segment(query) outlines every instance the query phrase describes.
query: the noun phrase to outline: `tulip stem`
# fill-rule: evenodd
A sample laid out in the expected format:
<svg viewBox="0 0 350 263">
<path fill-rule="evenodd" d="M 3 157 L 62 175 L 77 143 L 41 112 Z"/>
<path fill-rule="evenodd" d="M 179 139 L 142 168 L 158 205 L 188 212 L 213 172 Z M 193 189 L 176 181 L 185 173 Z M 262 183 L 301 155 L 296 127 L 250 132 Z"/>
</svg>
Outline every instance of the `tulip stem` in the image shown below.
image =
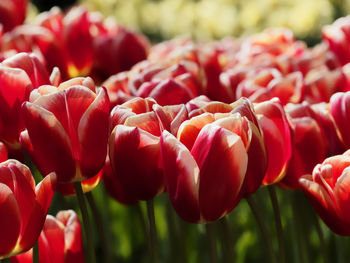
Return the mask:
<svg viewBox="0 0 350 263">
<path fill-rule="evenodd" d="M 205 225 L 206 229 L 207 238 L 208 242 L 209 252 L 210 263 L 218 263 L 218 258 L 216 242 L 215 233 L 215 227 L 213 223 L 208 223 Z"/>
<path fill-rule="evenodd" d="M 83 224 L 84 226 L 84 230 L 87 243 L 86 259 L 92 263 L 95 263 L 96 261 L 92 234 L 91 230 L 91 226 L 88 212 L 86 204 L 85 199 L 81 185 L 81 182 L 74 182 L 74 185 L 78 201 L 79 206 L 81 211 Z"/>
<path fill-rule="evenodd" d="M 246 198 L 247 201 L 260 229 L 262 236 L 267 247 L 268 256 L 269 258 L 269 262 L 273 263 L 277 262 L 274 254 L 271 237 L 270 235 L 267 227 L 262 216 L 256 203 L 252 196 Z"/>
<path fill-rule="evenodd" d="M 273 209 L 274 216 L 278 242 L 279 250 L 279 262 L 284 263 L 286 262 L 285 249 L 284 241 L 283 230 L 280 213 L 280 209 L 279 207 L 278 200 L 276 192 L 275 187 L 274 185 L 269 185 L 267 188 L 268 190 Z"/>
<path fill-rule="evenodd" d="M 175 220 L 172 209 L 173 209 L 169 200 L 166 200 L 166 216 L 167 222 L 168 232 L 170 247 L 171 257 L 169 261 L 170 262 L 176 262 L 178 261 L 177 257 L 180 251 L 181 251 L 178 246 L 177 237 L 177 233 Z"/>
<path fill-rule="evenodd" d="M 36 241 L 33 247 L 33 263 L 39 263 L 39 240 L 37 240 L 37 243 Z"/>
<path fill-rule="evenodd" d="M 149 223 L 149 239 L 151 250 L 151 255 L 152 263 L 157 263 L 159 262 L 159 258 L 157 242 L 157 234 L 155 221 L 154 208 L 154 204 L 152 199 L 146 202 L 147 206 L 147 212 Z"/>
<path fill-rule="evenodd" d="M 227 216 L 226 216 L 219 220 L 222 234 L 222 242 L 223 260 L 224 258 L 223 262 L 229 263 L 233 263 L 235 260 L 233 248 L 233 243 L 231 237 L 231 233 L 229 224 L 227 218 Z"/>
<path fill-rule="evenodd" d="M 109 244 L 106 231 L 103 222 L 101 215 L 98 210 L 98 208 L 91 192 L 87 192 L 89 193 L 86 193 L 86 197 L 92 212 L 98 231 L 99 239 L 101 243 L 104 259 L 106 263 L 110 263 L 111 261 L 109 250 Z"/>
<path fill-rule="evenodd" d="M 147 228 L 147 223 L 143 212 L 141 206 L 139 202 L 137 202 L 136 205 L 137 212 L 139 215 L 139 216 L 141 223 L 142 230 L 144 234 L 145 241 L 149 246 L 149 234 Z M 148 249 L 150 250 L 151 248 L 149 247 Z"/>
</svg>

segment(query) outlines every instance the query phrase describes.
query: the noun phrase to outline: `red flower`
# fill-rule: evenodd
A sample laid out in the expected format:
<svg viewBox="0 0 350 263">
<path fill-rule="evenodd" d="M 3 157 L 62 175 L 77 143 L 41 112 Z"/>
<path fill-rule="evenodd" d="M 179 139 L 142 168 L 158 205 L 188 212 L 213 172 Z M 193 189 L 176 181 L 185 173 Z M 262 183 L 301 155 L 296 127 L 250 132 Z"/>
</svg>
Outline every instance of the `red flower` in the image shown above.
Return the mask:
<svg viewBox="0 0 350 263">
<path fill-rule="evenodd" d="M 247 169 L 248 157 L 246 146 L 251 128 L 247 119 L 239 114 L 213 114 L 205 113 L 184 122 L 180 127 L 177 138 L 165 130 L 161 137 L 161 153 L 167 191 L 170 199 L 177 213 L 186 221 L 194 223 L 202 223 L 217 220 L 231 211 L 240 200 L 240 194 Z"/>
<path fill-rule="evenodd" d="M 340 92 L 333 95 L 330 100 L 330 111 L 334 119 L 339 132 L 340 133 L 342 142 L 346 148 L 346 149 L 350 149 L 350 139 L 349 137 L 350 127 L 349 123 L 350 119 L 350 91 L 349 91 L 345 93 Z"/>
<path fill-rule="evenodd" d="M 259 122 L 262 128 L 264 137 L 264 143 L 267 151 L 268 159 L 268 167 L 263 182 L 264 185 L 276 183 L 284 177 L 292 153 L 291 130 L 285 112 L 279 99 L 275 98 L 268 101 L 259 103 L 254 106 L 255 111 L 258 117 Z"/>
<path fill-rule="evenodd" d="M 43 229 L 39 237 L 39 262 L 46 263 L 50 262 L 61 263 L 85 263 L 82 238 L 80 221 L 76 213 L 72 210 L 67 210 L 65 211 L 61 211 L 57 214 L 56 218 L 50 215 L 47 216 Z M 25 253 L 11 258 L 11 263 L 32 263 L 32 249 Z"/>
<path fill-rule="evenodd" d="M 339 60 L 343 65 L 350 62 L 350 50 L 349 45 L 350 37 L 348 33 L 350 26 L 350 16 L 346 16 L 338 19 L 331 25 L 325 26 L 322 31 L 323 40 L 329 45 L 329 49 L 336 55 Z"/>
<path fill-rule="evenodd" d="M 54 191 L 54 187 L 56 180 L 56 175 L 52 173 L 48 175 L 35 187 L 35 181 L 28 167 L 15 160 L 10 160 L 0 163 L 0 212 L 1 216 L 0 233 L 0 259 L 21 253 L 31 248 L 38 238 L 43 226 L 47 212 L 49 208 Z"/>
<path fill-rule="evenodd" d="M 163 173 L 161 165 L 159 139 L 162 130 L 167 130 L 176 133 L 179 126 L 184 119 L 187 118 L 187 113 L 184 105 L 179 105 L 160 107 L 153 99 L 146 99 L 136 98 L 116 107 L 111 113 L 112 127 L 114 127 L 109 142 L 109 156 L 113 174 L 114 180 L 117 180 L 116 185 L 121 185 L 124 192 L 134 200 L 147 200 L 151 199 L 158 194 L 164 191 L 164 182 Z"/>
<path fill-rule="evenodd" d="M 93 90 L 95 86 L 92 80 L 88 78 L 78 78 L 62 83 L 59 87 L 49 86 L 42 86 L 31 94 L 31 102 L 27 102 L 23 104 L 22 109 L 23 116 L 26 126 L 26 130 L 22 132 L 20 137 L 22 145 L 29 154 L 43 175 L 51 172 L 55 172 L 59 183 L 67 183 L 85 180 L 94 177 L 100 170 L 103 166 L 106 157 L 108 136 L 109 132 L 109 101 L 105 88 L 98 89 L 97 95 Z M 94 180 L 94 182 L 90 182 L 90 188 L 96 186 L 99 181 Z"/>
<path fill-rule="evenodd" d="M 1 1 L 0 6 L 0 23 L 4 28 L 4 32 L 8 31 L 21 24 L 24 22 L 26 16 L 27 6 L 28 0 L 9 0 L 5 1 Z"/>
<path fill-rule="evenodd" d="M 317 114 L 312 109 L 306 102 L 302 104 L 287 104 L 285 110 L 290 118 L 291 127 L 293 132 L 292 139 L 293 150 L 288 169 L 286 175 L 280 183 L 282 186 L 296 189 L 301 188 L 298 181 L 300 177 L 311 173 L 315 165 L 323 160 L 328 156 L 330 149 L 327 139 L 333 136 L 337 137 L 335 130 L 328 130 L 323 128 L 323 124 L 327 125 L 319 120 L 318 119 Z M 334 136 L 333 134 L 327 135 L 330 131 L 335 133 Z"/>
<path fill-rule="evenodd" d="M 248 167 L 241 193 L 243 197 L 247 197 L 256 191 L 260 186 L 264 177 L 267 166 L 267 159 L 266 150 L 263 139 L 263 133 L 254 111 L 253 106 L 250 101 L 245 98 L 243 98 L 231 104 L 227 104 L 220 102 L 206 102 L 203 98 L 197 100 L 197 104 L 203 104 L 201 108 L 193 110 L 189 113 L 190 118 L 200 115 L 204 113 L 210 113 L 224 116 L 228 113 L 238 113 L 242 116 L 246 117 L 249 122 L 249 126 L 251 131 L 248 136 L 246 145 L 246 149 L 248 153 Z M 199 130 L 198 126 L 194 131 L 196 135 Z M 185 143 L 186 146 L 189 146 Z M 181 137 L 180 140 L 182 142 Z"/>
<path fill-rule="evenodd" d="M 33 54 L 20 53 L 3 61 L 0 65 L 0 128 L 0 139 L 11 149 L 17 149 L 20 147 L 19 140 L 19 134 L 24 128 L 24 124 L 20 112 L 21 104 L 29 99 L 29 95 L 32 90 L 42 84 L 49 84 L 49 77 L 47 71 L 37 58 Z"/>
<path fill-rule="evenodd" d="M 323 164 L 317 164 L 313 171 L 312 175 L 306 175 L 299 179 L 300 184 L 303 190 L 311 201 L 317 212 L 330 229 L 334 232 L 340 235 L 350 235 L 350 202 L 349 198 L 350 168 L 349 170 L 350 162 L 350 151 L 346 151 L 343 155 L 339 155 L 328 158 L 321 163 Z"/>
</svg>

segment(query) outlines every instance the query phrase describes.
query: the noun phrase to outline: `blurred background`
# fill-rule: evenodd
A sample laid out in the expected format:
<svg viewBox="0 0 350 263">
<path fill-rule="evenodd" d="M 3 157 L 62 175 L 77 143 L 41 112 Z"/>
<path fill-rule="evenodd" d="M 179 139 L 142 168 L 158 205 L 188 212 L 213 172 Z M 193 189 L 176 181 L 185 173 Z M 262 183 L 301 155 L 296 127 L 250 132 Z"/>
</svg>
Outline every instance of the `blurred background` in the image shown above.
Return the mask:
<svg viewBox="0 0 350 263">
<path fill-rule="evenodd" d="M 33 0 L 34 5 L 41 11 L 48 10 L 51 6 L 58 5 L 65 9 L 75 3 L 83 4 L 91 10 L 101 11 L 105 17 L 113 16 L 122 24 L 142 32 L 155 42 L 183 34 L 189 34 L 199 40 L 218 39 L 228 36 L 237 37 L 258 32 L 269 27 L 287 27 L 293 30 L 297 38 L 304 40 L 310 45 L 317 43 L 320 39 L 322 26 L 333 22 L 336 18 L 347 15 L 350 11 L 350 0 L 223 0 L 49 0 Z"/>
</svg>

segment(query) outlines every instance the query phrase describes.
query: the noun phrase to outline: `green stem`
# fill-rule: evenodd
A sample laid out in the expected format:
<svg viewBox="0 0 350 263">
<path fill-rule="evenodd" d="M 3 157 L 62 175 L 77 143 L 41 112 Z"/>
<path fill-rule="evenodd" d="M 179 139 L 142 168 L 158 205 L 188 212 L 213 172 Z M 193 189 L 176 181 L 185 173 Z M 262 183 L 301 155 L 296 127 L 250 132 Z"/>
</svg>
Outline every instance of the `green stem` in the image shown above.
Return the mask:
<svg viewBox="0 0 350 263">
<path fill-rule="evenodd" d="M 219 223 L 221 228 L 222 236 L 223 259 L 225 259 L 223 261 L 227 263 L 233 263 L 235 260 L 233 247 L 233 243 L 231 237 L 231 233 L 229 224 L 227 218 L 227 216 L 226 216 L 221 219 L 220 219 Z"/>
<path fill-rule="evenodd" d="M 280 213 L 280 210 L 276 193 L 275 186 L 271 185 L 267 187 L 268 189 L 269 194 L 273 209 L 274 216 L 276 229 L 278 241 L 279 249 L 279 262 L 284 263 L 286 262 L 285 247 L 284 242 L 283 231 Z"/>
<path fill-rule="evenodd" d="M 208 243 L 209 253 L 210 263 L 218 263 L 218 258 L 216 242 L 214 224 L 212 223 L 208 223 L 205 225 L 206 229 L 207 239 Z"/>
<path fill-rule="evenodd" d="M 107 233 L 104 226 L 102 218 L 98 210 L 98 208 L 91 192 L 87 192 L 86 195 L 87 199 L 93 215 L 94 221 L 95 219 L 95 224 L 97 227 L 100 243 L 101 241 L 102 250 L 105 262 L 110 263 L 111 261 L 109 250 L 109 244 L 107 236 Z"/>
<path fill-rule="evenodd" d="M 33 249 L 33 263 L 39 263 L 39 244 L 38 246 L 39 241 L 38 241 L 34 244 Z"/>
<path fill-rule="evenodd" d="M 181 260 L 182 263 L 186 263 L 188 262 L 187 253 L 186 238 L 186 234 L 185 223 L 181 218 L 176 215 L 177 223 L 178 221 L 179 231 L 179 244 Z"/>
<path fill-rule="evenodd" d="M 140 222 L 141 220 L 141 225 L 144 235 L 145 242 L 147 243 L 149 247 L 148 246 L 149 251 L 151 248 L 149 243 L 149 239 L 150 240 L 148 231 L 147 226 L 146 220 L 140 204 L 138 201 L 136 204 L 137 213 L 139 214 Z"/>
<path fill-rule="evenodd" d="M 170 247 L 171 257 L 169 261 L 170 262 L 178 262 L 177 256 L 180 251 L 179 247 L 177 246 L 178 242 L 177 243 L 178 238 L 177 237 L 177 233 L 174 215 L 173 214 L 173 209 L 169 200 L 166 200 L 166 216 L 167 220 L 168 232 Z"/>
<path fill-rule="evenodd" d="M 323 258 L 323 262 L 325 263 L 329 263 L 328 251 L 324 236 L 319 220 L 317 215 L 310 203 L 310 208 L 314 225 L 320 242 L 321 251 Z"/>
<path fill-rule="evenodd" d="M 247 198 L 246 199 L 255 218 L 257 222 L 261 232 L 264 242 L 263 242 L 267 247 L 267 251 L 269 259 L 269 262 L 273 263 L 277 263 L 274 253 L 273 249 L 272 240 L 267 227 L 262 216 L 256 203 L 252 196 L 251 196 Z"/>
<path fill-rule="evenodd" d="M 80 182 L 75 182 L 74 185 L 78 201 L 79 206 L 81 211 L 83 224 L 84 226 L 84 230 L 87 244 L 87 248 L 85 252 L 87 261 L 91 263 L 95 263 L 96 261 L 92 235 L 91 230 L 91 226 L 87 208 L 84 195 L 83 192 Z"/>
<path fill-rule="evenodd" d="M 151 255 L 152 263 L 157 263 L 159 262 L 159 258 L 157 242 L 157 234 L 155 220 L 154 210 L 154 206 L 153 199 L 151 200 L 149 200 L 146 202 L 147 206 L 147 212 L 149 223 L 149 227 L 150 231 L 149 232 L 150 234 L 149 239 L 151 250 Z"/>
</svg>

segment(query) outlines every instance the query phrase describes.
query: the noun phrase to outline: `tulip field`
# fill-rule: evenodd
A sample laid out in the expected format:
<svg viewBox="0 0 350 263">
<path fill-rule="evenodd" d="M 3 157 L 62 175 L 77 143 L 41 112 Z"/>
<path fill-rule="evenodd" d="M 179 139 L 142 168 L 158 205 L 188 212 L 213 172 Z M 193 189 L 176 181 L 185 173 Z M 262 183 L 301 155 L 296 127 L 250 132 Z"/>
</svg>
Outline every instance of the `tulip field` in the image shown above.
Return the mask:
<svg viewBox="0 0 350 263">
<path fill-rule="evenodd" d="M 255 34 L 208 41 L 195 40 L 189 36 L 180 36 L 154 44 L 143 34 L 121 25 L 114 19 L 77 5 L 65 10 L 56 7 L 26 19 L 28 0 L 0 0 L 0 261 L 16 263 L 111 263 L 116 262 L 149 263 L 220 263 L 266 262 L 271 263 L 346 263 L 350 257 L 350 114 L 350 16 L 340 18 L 333 23 L 322 28 L 322 40 L 312 47 L 297 39 L 289 28 L 270 28 Z"/>
</svg>

